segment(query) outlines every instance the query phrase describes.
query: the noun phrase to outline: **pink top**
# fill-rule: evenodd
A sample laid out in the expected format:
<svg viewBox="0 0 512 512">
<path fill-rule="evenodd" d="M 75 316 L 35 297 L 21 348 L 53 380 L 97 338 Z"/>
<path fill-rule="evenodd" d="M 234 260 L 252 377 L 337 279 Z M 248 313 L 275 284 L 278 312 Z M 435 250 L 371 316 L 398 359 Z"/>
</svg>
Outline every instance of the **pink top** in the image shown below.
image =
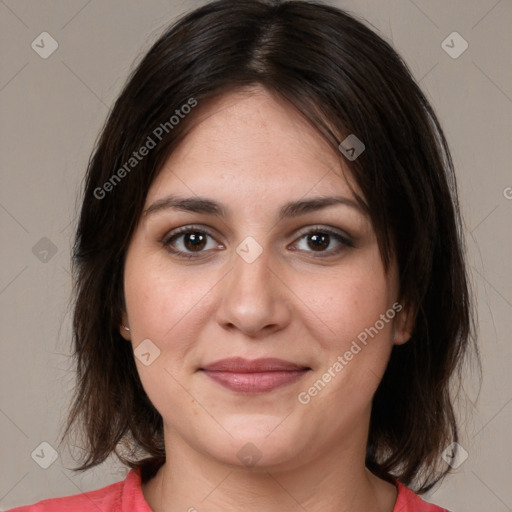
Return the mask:
<svg viewBox="0 0 512 512">
<path fill-rule="evenodd" d="M 7 512 L 152 512 L 142 493 L 140 471 L 132 468 L 124 481 L 118 482 L 97 490 L 72 496 L 44 500 L 32 505 L 15 508 Z M 447 510 L 426 502 L 407 487 L 395 480 L 398 490 L 398 497 L 392 512 L 449 512 Z"/>
</svg>

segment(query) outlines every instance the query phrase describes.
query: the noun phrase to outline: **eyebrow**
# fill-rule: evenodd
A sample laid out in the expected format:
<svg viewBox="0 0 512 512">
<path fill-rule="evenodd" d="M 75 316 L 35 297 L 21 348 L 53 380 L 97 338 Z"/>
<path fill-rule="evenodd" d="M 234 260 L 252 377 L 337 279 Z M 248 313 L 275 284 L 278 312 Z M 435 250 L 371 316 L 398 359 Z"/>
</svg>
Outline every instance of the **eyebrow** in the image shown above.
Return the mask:
<svg viewBox="0 0 512 512">
<path fill-rule="evenodd" d="M 183 211 L 217 216 L 224 219 L 229 217 L 229 209 L 224 205 L 212 199 L 204 197 L 181 197 L 173 195 L 169 195 L 154 202 L 143 212 L 143 216 L 147 217 L 158 212 L 169 209 L 175 209 Z M 281 207 L 278 216 L 278 220 L 297 217 L 312 212 L 336 205 L 344 205 L 352 208 L 364 215 L 368 214 L 366 208 L 353 199 L 341 196 L 321 196 L 302 200 L 292 201 L 287 203 Z"/>
</svg>

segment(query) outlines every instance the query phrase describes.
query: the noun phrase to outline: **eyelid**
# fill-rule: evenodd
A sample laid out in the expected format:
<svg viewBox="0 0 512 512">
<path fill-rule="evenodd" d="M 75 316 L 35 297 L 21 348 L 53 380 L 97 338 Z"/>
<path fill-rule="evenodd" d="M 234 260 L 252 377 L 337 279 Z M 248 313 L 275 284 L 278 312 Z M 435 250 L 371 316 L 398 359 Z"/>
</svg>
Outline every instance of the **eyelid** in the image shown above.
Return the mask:
<svg viewBox="0 0 512 512">
<path fill-rule="evenodd" d="M 204 233 L 215 239 L 218 239 L 218 234 L 215 233 L 213 229 L 208 226 L 202 225 L 196 225 L 193 224 L 189 225 L 185 225 L 174 229 L 168 232 L 159 240 L 163 243 L 167 243 L 173 238 L 181 234 L 195 231 Z M 219 243 L 221 245 L 225 244 Z"/>
<path fill-rule="evenodd" d="M 353 240 L 354 238 L 345 231 L 338 228 L 333 228 L 328 226 L 320 225 L 312 225 L 302 229 L 298 233 L 297 238 L 301 238 L 305 235 L 312 233 L 320 232 L 332 235 L 336 235 L 342 238 L 344 242 L 353 246 Z"/>
</svg>

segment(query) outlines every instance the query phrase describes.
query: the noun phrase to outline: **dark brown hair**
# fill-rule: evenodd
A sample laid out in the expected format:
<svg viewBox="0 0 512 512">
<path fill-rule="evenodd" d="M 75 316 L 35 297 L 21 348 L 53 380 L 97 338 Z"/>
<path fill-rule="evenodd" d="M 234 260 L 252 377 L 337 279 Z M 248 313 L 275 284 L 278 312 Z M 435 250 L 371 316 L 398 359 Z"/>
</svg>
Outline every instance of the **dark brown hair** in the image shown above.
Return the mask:
<svg viewBox="0 0 512 512">
<path fill-rule="evenodd" d="M 123 273 L 125 254 L 144 207 L 147 192 L 166 159 L 185 135 L 201 105 L 218 96 L 252 85 L 260 85 L 296 107 L 335 149 L 351 133 L 365 143 L 365 151 L 354 161 L 345 160 L 361 192 L 375 230 L 386 270 L 394 257 L 398 263 L 401 302 L 411 307 L 417 318 L 411 340 L 393 348 L 390 362 L 373 399 L 366 463 L 370 470 L 387 481 L 395 477 L 418 492 L 427 491 L 448 472 L 439 453 L 458 436 L 449 383 L 460 371 L 472 338 L 473 322 L 453 166 L 446 140 L 433 110 L 407 68 L 390 45 L 354 17 L 334 7 L 307 1 L 219 0 L 188 13 L 165 31 L 136 67 L 112 109 L 89 162 L 73 254 L 74 290 L 75 296 L 73 329 L 78 381 L 63 440 L 76 425 L 86 441 L 79 471 L 98 465 L 114 452 L 129 467 L 146 467 L 147 461 L 165 460 L 162 419 L 149 400 L 139 379 L 131 346 L 118 333 L 124 306 Z M 156 143 L 146 156 L 127 165 L 134 152 L 148 143 L 148 137 Z M 176 120 L 177 110 L 192 111 Z M 198 105 L 197 110 L 181 108 L 186 105 Z"/>
</svg>

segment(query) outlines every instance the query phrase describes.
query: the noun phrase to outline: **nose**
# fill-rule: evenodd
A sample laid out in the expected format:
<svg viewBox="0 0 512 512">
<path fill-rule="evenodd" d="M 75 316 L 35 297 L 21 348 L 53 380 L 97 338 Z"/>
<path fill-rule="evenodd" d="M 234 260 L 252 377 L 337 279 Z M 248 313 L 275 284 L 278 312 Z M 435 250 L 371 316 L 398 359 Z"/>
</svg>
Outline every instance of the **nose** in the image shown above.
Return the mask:
<svg viewBox="0 0 512 512">
<path fill-rule="evenodd" d="M 226 330 L 237 330 L 252 338 L 260 339 L 284 328 L 290 321 L 291 314 L 290 307 L 290 291 L 286 286 L 277 266 L 271 262 L 271 256 L 266 248 L 254 261 L 249 262 L 235 252 L 233 267 L 224 280 L 221 290 L 222 297 L 216 313 L 218 323 Z"/>
</svg>

